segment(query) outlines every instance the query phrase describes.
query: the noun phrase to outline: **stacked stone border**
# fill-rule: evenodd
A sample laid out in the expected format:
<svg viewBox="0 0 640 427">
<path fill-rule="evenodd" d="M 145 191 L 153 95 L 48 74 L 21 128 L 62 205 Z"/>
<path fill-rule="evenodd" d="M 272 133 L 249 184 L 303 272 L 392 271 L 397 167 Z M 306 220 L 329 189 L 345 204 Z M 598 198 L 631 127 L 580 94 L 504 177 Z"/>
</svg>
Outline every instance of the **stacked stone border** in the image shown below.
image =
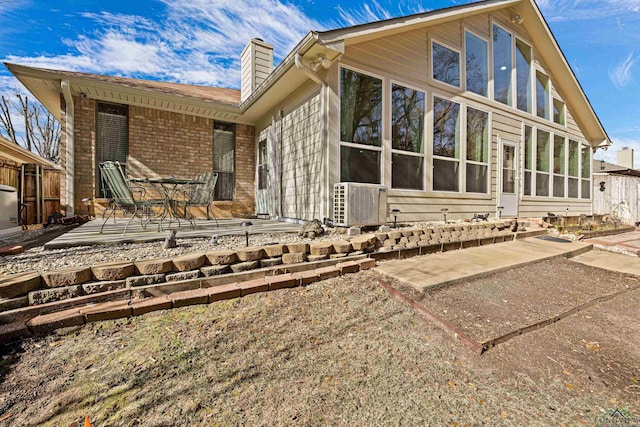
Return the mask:
<svg viewBox="0 0 640 427">
<path fill-rule="evenodd" d="M 180 307 L 185 305 L 210 303 L 221 299 L 234 298 L 252 293 L 305 285 L 334 276 L 360 270 L 363 265 L 375 266 L 376 260 L 397 259 L 499 243 L 548 233 L 545 229 L 513 233 L 508 230 L 510 222 L 461 225 L 375 233 L 357 236 L 350 239 L 326 242 L 270 245 L 262 247 L 239 248 L 234 251 L 216 251 L 183 255 L 173 258 L 155 259 L 132 262 L 115 262 L 42 273 L 30 272 L 6 276 L 0 281 L 0 343 L 49 332 L 62 327 L 75 326 L 93 321 L 144 314 L 145 310 L 150 311 Z"/>
</svg>

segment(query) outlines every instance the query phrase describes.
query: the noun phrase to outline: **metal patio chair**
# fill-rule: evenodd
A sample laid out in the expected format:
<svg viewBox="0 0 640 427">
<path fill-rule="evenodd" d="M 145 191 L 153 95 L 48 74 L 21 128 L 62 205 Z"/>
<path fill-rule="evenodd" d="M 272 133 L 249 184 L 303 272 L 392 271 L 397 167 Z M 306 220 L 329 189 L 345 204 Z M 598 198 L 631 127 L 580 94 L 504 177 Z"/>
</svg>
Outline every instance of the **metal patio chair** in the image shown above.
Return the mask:
<svg viewBox="0 0 640 427">
<path fill-rule="evenodd" d="M 143 222 L 144 214 L 148 214 L 150 209 L 154 206 L 159 206 L 166 207 L 166 202 L 162 199 L 145 199 L 146 193 L 146 188 L 139 186 L 129 186 L 126 179 L 120 163 L 116 161 L 106 161 L 99 164 L 104 191 L 107 190 L 110 195 L 108 207 L 103 214 L 103 223 L 99 233 L 102 233 L 105 224 L 113 214 L 115 223 L 115 209 L 119 209 L 124 213 L 133 211 L 131 217 L 127 223 L 123 232 L 125 236 L 128 227 L 139 212 L 140 216 L 142 229 L 146 228 L 146 224 Z M 134 196 L 134 192 L 139 194 L 137 198 Z M 108 210 L 109 212 L 105 219 L 105 214 Z"/>
<path fill-rule="evenodd" d="M 191 185 L 189 189 L 185 191 L 185 195 L 184 200 L 176 202 L 183 207 L 185 216 L 190 221 L 191 225 L 195 225 L 193 215 L 190 209 L 194 206 L 202 206 L 206 207 L 206 215 L 207 220 L 211 220 L 212 215 L 218 227 L 218 223 L 217 219 L 211 210 L 211 204 L 214 199 L 214 193 L 218 178 L 218 173 L 207 172 L 209 173 L 201 173 L 194 178 L 194 184 Z"/>
</svg>

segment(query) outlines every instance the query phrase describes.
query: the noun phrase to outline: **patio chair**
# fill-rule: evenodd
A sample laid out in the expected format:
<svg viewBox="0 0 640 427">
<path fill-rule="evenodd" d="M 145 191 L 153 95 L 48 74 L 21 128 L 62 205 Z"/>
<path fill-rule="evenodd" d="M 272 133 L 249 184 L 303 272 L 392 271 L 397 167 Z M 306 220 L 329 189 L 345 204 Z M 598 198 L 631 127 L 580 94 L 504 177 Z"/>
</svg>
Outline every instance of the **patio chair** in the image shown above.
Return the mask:
<svg viewBox="0 0 640 427">
<path fill-rule="evenodd" d="M 185 196 L 184 200 L 177 202 L 185 208 L 184 214 L 194 226 L 193 215 L 191 211 L 191 207 L 196 206 L 202 206 L 206 207 L 206 215 L 207 220 L 211 220 L 212 215 L 218 227 L 218 223 L 217 219 L 211 210 L 211 204 L 214 199 L 214 192 L 218 177 L 217 173 L 208 172 L 200 174 L 195 177 L 194 182 L 199 183 L 191 185 L 189 189 L 185 192 Z"/>
<path fill-rule="evenodd" d="M 152 206 L 160 206 L 165 207 L 166 202 L 162 199 L 155 199 L 145 200 L 146 190 L 142 187 L 135 186 L 131 188 L 128 184 L 121 166 L 119 162 L 107 161 L 99 164 L 104 189 L 110 194 L 109 204 L 103 215 L 104 220 L 100 232 L 102 234 L 104 226 L 110 217 L 114 214 L 114 223 L 116 209 L 120 209 L 124 213 L 133 210 L 132 216 L 127 223 L 123 232 L 125 236 L 128 227 L 139 212 L 140 214 L 142 228 L 147 227 L 143 221 L 144 214 L 147 213 Z M 138 198 L 134 197 L 134 192 L 139 194 Z M 108 215 L 104 218 L 107 210 L 109 211 Z"/>
</svg>

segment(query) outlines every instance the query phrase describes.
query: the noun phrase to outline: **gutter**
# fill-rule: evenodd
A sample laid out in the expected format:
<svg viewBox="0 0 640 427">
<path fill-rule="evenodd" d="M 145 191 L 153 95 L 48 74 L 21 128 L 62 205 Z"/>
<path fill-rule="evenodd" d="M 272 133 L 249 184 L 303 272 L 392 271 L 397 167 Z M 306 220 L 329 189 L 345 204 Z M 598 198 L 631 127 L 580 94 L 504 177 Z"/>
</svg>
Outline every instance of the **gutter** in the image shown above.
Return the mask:
<svg viewBox="0 0 640 427">
<path fill-rule="evenodd" d="M 74 177 L 74 105 L 73 98 L 71 94 L 70 85 L 68 80 L 62 80 L 61 85 L 62 93 L 64 97 L 66 108 L 65 121 L 65 129 L 66 145 L 65 149 L 66 157 L 66 194 L 65 209 L 66 217 L 70 217 L 74 215 L 74 200 L 75 196 Z"/>
</svg>

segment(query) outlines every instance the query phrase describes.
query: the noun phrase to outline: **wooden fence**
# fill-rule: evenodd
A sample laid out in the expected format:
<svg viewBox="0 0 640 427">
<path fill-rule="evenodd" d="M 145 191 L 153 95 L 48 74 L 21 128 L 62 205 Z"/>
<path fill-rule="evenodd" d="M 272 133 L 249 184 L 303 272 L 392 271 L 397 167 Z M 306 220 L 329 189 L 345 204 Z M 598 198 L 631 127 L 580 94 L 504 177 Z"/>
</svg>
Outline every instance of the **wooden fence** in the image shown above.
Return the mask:
<svg viewBox="0 0 640 427">
<path fill-rule="evenodd" d="M 621 218 L 624 224 L 633 224 L 640 220 L 640 177 L 617 175 L 593 175 L 593 214 L 612 214 Z M 600 191 L 602 181 L 605 191 Z"/>
</svg>

